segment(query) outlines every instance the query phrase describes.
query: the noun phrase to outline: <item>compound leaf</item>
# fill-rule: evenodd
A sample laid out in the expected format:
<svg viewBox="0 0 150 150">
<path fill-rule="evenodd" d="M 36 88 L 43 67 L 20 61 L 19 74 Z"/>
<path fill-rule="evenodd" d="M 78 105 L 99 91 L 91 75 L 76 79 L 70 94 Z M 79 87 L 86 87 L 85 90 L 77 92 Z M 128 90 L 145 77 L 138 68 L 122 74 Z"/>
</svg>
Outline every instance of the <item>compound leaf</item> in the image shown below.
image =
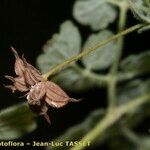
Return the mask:
<svg viewBox="0 0 150 150">
<path fill-rule="evenodd" d="M 76 26 L 70 21 L 67 21 L 63 23 L 60 28 L 60 33 L 56 34 L 53 35 L 52 39 L 48 40 L 46 44 L 45 44 L 43 48 L 44 52 L 44 53 L 39 56 L 37 60 L 37 63 L 40 69 L 43 73 L 45 73 L 51 69 L 51 68 L 69 58 L 72 56 L 76 55 L 78 54 L 80 50 L 81 40 L 80 34 Z"/>
<path fill-rule="evenodd" d="M 140 29 L 139 30 L 138 29 L 139 33 L 150 29 L 150 24 L 149 26 L 150 22 L 150 1 L 148 0 L 131 0 L 129 1 L 130 7 L 131 9 L 136 19 L 137 19 L 142 22 L 146 23 L 146 25 Z"/>
<path fill-rule="evenodd" d="M 108 4 L 106 0 L 77 0 L 74 5 L 73 12 L 74 18 L 80 23 L 84 25 L 89 25 L 93 30 L 97 30 L 105 28 L 111 23 L 115 20 L 116 16 L 116 11 L 114 7 L 112 5 Z"/>
<path fill-rule="evenodd" d="M 0 139 L 3 140 L 15 139 L 33 131 L 36 127 L 36 123 L 34 119 L 33 113 L 32 113 L 27 105 L 28 104 L 22 103 L 20 104 L 6 108 L 6 109 L 0 111 Z"/>
<path fill-rule="evenodd" d="M 90 69 L 96 70 L 105 69 L 111 65 L 115 57 L 116 47 L 117 49 L 116 42 L 115 41 L 108 43 L 108 44 L 101 48 L 99 48 L 94 52 L 90 54 L 89 55 L 84 57 L 82 60 L 85 66 Z M 104 30 L 96 34 L 93 34 L 90 36 L 89 37 L 85 43 L 84 48 L 85 49 L 91 47 L 113 35 L 112 32 L 111 32 L 107 30 Z"/>
<path fill-rule="evenodd" d="M 70 67 L 62 71 L 53 78 L 52 80 L 57 83 L 62 87 L 66 89 L 66 90 L 73 91 L 83 91 L 90 88 L 90 87 L 94 86 L 94 82 L 91 80 L 86 78 L 88 77 L 84 76 L 82 70 L 81 71 L 75 70 L 77 69 L 73 66 Z M 88 79 L 88 83 L 87 81 Z"/>
<path fill-rule="evenodd" d="M 148 0 L 130 0 L 129 3 L 130 1 L 129 5 L 130 3 L 130 7 L 133 12 L 133 13 L 137 19 L 141 21 L 146 23 L 150 23 L 150 1 Z"/>
<path fill-rule="evenodd" d="M 150 51 L 145 51 L 147 52 L 139 53 L 141 54 L 131 55 L 126 58 L 121 62 L 120 66 L 123 72 L 131 73 L 140 74 L 146 73 L 150 73 Z"/>
<path fill-rule="evenodd" d="M 134 80 L 121 87 L 120 88 L 118 91 L 118 96 L 119 94 L 118 100 L 119 98 L 119 103 L 123 103 L 128 101 L 129 100 L 145 94 L 150 91 L 150 80 L 144 80 L 146 81 L 138 80 Z"/>
<path fill-rule="evenodd" d="M 148 79 L 144 81 L 140 80 L 135 80 L 131 81 L 125 85 L 120 87 L 119 86 L 118 95 L 118 99 L 119 99 L 118 103 L 123 105 L 123 104 L 128 102 L 130 100 L 143 95 L 149 92 L 150 90 L 150 79 Z M 132 111 L 127 117 L 123 119 L 124 124 L 129 127 L 134 127 L 145 119 L 145 118 L 150 116 L 150 110 L 149 112 L 150 103 L 146 103 L 146 104 L 141 106 L 141 107 L 137 109 Z"/>
</svg>

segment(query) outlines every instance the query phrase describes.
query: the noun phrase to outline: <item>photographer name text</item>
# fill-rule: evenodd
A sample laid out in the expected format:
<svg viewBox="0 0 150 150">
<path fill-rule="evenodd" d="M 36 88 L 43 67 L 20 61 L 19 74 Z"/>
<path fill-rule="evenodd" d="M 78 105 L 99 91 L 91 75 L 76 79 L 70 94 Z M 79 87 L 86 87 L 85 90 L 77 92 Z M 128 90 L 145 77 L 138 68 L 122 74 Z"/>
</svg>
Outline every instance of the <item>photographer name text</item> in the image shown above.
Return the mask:
<svg viewBox="0 0 150 150">
<path fill-rule="evenodd" d="M 81 145 L 85 147 L 90 146 L 91 142 L 89 141 L 81 141 L 83 142 L 79 141 L 45 141 L 47 142 L 43 141 L 45 142 L 40 141 L 24 142 L 8 141 L 0 141 L 0 146 L 5 147 L 18 147 L 27 146 L 31 146 L 35 147 L 35 146 L 39 147 L 44 146 L 59 147 L 67 146 L 68 147 Z"/>
</svg>

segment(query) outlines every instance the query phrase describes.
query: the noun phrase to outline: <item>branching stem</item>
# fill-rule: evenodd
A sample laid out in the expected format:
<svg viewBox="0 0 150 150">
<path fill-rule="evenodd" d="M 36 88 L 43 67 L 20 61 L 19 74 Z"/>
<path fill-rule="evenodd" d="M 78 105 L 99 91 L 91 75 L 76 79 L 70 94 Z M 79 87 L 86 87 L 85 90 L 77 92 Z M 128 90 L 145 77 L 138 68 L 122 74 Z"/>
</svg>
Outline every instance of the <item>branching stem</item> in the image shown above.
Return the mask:
<svg viewBox="0 0 150 150">
<path fill-rule="evenodd" d="M 138 24 L 136 25 L 135 25 L 113 36 L 112 36 L 109 38 L 105 40 L 99 44 L 95 45 L 95 46 L 82 51 L 79 55 L 75 56 L 74 56 L 60 64 L 59 64 L 54 67 L 49 71 L 45 74 L 43 76 L 46 81 L 50 76 L 51 76 L 63 69 L 69 65 L 73 62 L 74 62 L 80 59 L 84 56 L 85 56 L 94 51 L 98 48 L 100 48 L 112 41 L 122 36 L 132 32 L 144 26 L 144 24 Z"/>
<path fill-rule="evenodd" d="M 116 95 L 116 91 L 117 87 L 116 88 L 117 83 L 117 79 L 116 78 L 118 70 L 119 63 L 122 53 L 123 46 L 124 36 L 120 36 L 122 37 L 119 37 L 117 43 L 118 41 L 118 44 L 116 52 L 116 56 L 109 73 L 110 74 L 112 78 L 110 80 L 108 87 L 108 110 L 113 109 L 115 108 L 116 104 L 116 99 L 117 99 Z M 126 16 L 128 8 L 127 1 L 122 1 L 119 6 L 120 10 L 119 17 L 118 27 L 118 31 L 120 32 L 124 29 L 126 21 Z"/>
<path fill-rule="evenodd" d="M 122 51 L 123 41 L 123 36 L 136 30 L 139 29 L 145 25 L 146 24 L 138 24 L 131 27 L 127 29 L 123 30 L 124 28 L 126 15 L 127 7 L 124 8 L 121 4 L 120 6 L 120 10 L 121 10 L 119 22 L 119 33 L 113 36 L 112 36 L 96 45 L 90 48 L 84 50 L 79 54 L 70 58 L 62 63 L 57 65 L 45 74 L 43 76 L 46 81 L 50 76 L 51 76 L 63 69 L 72 63 L 78 60 L 94 51 L 98 48 L 100 48 L 112 41 L 118 39 L 118 47 L 116 57 L 116 59 L 113 64 L 109 74 L 104 77 L 103 75 L 100 76 L 93 73 L 87 70 L 88 71 L 83 72 L 85 76 L 92 78 L 98 81 L 103 81 L 108 84 L 107 85 L 109 89 L 108 91 L 109 99 L 109 108 L 110 108 L 116 105 L 116 84 L 118 80 L 117 76 L 118 77 L 119 77 L 117 73 L 118 71 L 118 66 Z M 144 95 L 133 100 L 123 105 L 119 106 L 114 109 L 109 109 L 111 110 L 107 112 L 103 119 L 99 121 L 97 125 L 81 139 L 81 143 L 85 141 L 90 141 L 90 142 L 94 141 L 97 137 L 101 136 L 103 132 L 120 119 L 123 115 L 128 113 L 132 110 L 135 109 L 141 105 L 149 99 L 150 99 L 150 93 L 145 95 Z M 81 150 L 85 148 L 83 145 L 78 145 L 75 147 L 73 147 L 69 150 Z M 78 66 L 74 66 L 77 70 L 82 72 Z"/>
<path fill-rule="evenodd" d="M 134 99 L 130 100 L 129 101 L 129 102 L 123 105 L 119 106 L 115 109 L 111 110 L 111 112 L 109 111 L 103 119 L 98 122 L 96 126 L 95 126 L 93 130 L 92 130 L 83 137 L 80 141 L 81 143 L 86 141 L 90 141 L 91 142 L 95 140 L 96 138 L 101 136 L 106 130 L 107 129 L 116 122 L 125 114 L 127 114 L 136 109 L 141 105 L 148 101 L 149 99 L 150 101 L 150 93 L 148 93 L 144 95 Z M 82 150 L 87 147 L 84 147 L 83 145 L 79 145 L 77 146 L 70 149 L 71 150 Z"/>
</svg>

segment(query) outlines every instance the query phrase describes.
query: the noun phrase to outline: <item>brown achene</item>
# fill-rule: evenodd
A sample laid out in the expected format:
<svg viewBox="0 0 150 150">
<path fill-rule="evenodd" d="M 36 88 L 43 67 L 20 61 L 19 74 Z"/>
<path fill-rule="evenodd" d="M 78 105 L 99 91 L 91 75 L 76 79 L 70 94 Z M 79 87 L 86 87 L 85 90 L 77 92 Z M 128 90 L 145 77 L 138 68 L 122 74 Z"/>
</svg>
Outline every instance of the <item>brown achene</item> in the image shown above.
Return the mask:
<svg viewBox="0 0 150 150">
<path fill-rule="evenodd" d="M 26 97 L 27 97 L 27 102 L 29 105 L 32 111 L 42 116 L 46 119 L 48 123 L 50 123 L 50 119 L 47 113 L 49 106 L 56 108 L 59 108 L 64 106 L 69 102 L 77 102 L 81 101 L 73 98 L 70 98 L 58 85 L 53 82 L 45 80 L 39 70 L 38 70 L 26 61 L 26 60 L 23 54 L 21 59 L 16 51 L 12 46 L 11 48 L 16 60 L 15 61 L 14 70 L 15 68 L 16 77 L 14 77 L 6 75 L 5 77 L 13 82 L 13 85 L 5 85 L 5 87 L 11 89 L 13 93 L 16 91 L 24 92 Z"/>
</svg>

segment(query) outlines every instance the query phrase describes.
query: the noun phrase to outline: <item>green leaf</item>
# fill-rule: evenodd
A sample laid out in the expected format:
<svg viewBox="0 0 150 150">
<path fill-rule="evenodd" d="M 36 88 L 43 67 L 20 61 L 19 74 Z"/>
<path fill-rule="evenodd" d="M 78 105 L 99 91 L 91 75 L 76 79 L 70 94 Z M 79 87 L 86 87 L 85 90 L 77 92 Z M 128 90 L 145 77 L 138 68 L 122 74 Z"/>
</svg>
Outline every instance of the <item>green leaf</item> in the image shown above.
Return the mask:
<svg viewBox="0 0 150 150">
<path fill-rule="evenodd" d="M 3 140 L 15 139 L 33 131 L 36 127 L 36 123 L 33 116 L 33 113 L 32 113 L 27 105 L 28 104 L 22 103 L 20 104 L 6 108 L 6 109 L 0 111 L 0 139 Z"/>
<path fill-rule="evenodd" d="M 150 23 L 150 4 L 149 0 L 130 0 L 129 3 L 130 1 L 129 5 L 130 3 L 130 7 L 134 14 L 137 19 L 141 21 L 146 23 Z"/>
<path fill-rule="evenodd" d="M 86 119 L 81 123 L 73 127 L 72 127 L 66 131 L 66 132 L 56 139 L 53 141 L 63 141 L 61 142 L 70 141 L 76 141 L 80 139 L 92 129 L 93 129 L 93 128 L 102 117 L 104 114 L 104 110 L 99 109 L 101 110 L 96 110 L 91 113 L 88 117 L 87 119 Z M 60 149 L 60 147 L 50 147 L 47 149 L 54 150 Z M 63 146 L 61 149 L 66 150 L 68 150 L 68 147 Z"/>
<path fill-rule="evenodd" d="M 69 91 L 76 91 L 76 92 L 80 91 L 84 91 L 94 86 L 95 83 L 90 79 L 85 76 L 84 77 L 83 70 L 81 69 L 76 69 L 77 65 L 78 64 L 74 64 L 74 66 L 72 66 L 62 71 L 53 78 L 52 80 L 57 83 L 62 87 Z M 88 79 L 88 83 L 87 81 Z"/>
<path fill-rule="evenodd" d="M 45 45 L 43 49 L 44 49 L 44 54 L 42 54 L 38 57 L 37 62 L 40 69 L 43 73 L 45 73 L 51 69 L 51 68 L 60 63 L 75 55 L 77 55 L 80 51 L 81 43 L 81 39 L 80 34 L 78 30 L 75 26 L 71 21 L 66 21 L 61 25 L 59 34 L 55 34 Z M 93 86 L 93 82 L 89 80 L 88 84 L 87 82 L 87 78 L 84 75 L 82 70 L 78 65 L 74 63 L 68 68 L 67 68 L 56 75 L 55 76 L 52 80 L 57 83 L 62 87 L 70 91 L 78 91 L 85 90 L 92 86 Z"/>
<path fill-rule="evenodd" d="M 131 55 L 126 58 L 121 62 L 120 66 L 123 71 L 129 73 L 137 74 L 150 73 L 150 51 L 147 51 L 140 54 L 132 55 Z"/>
<path fill-rule="evenodd" d="M 115 20 L 116 16 L 116 11 L 113 6 L 107 3 L 107 0 L 77 0 L 74 5 L 73 11 L 73 15 L 76 20 L 80 23 L 84 25 L 88 25 L 94 30 L 104 29 L 105 28 L 111 23 Z"/>
<path fill-rule="evenodd" d="M 129 5 L 130 3 L 130 7 L 136 19 L 137 19 L 142 22 L 147 23 L 147 25 L 146 25 L 137 31 L 140 32 L 138 33 L 148 30 L 150 30 L 150 24 L 149 26 L 150 22 L 150 1 L 148 0 L 130 0 L 129 3 L 130 1 Z"/>
<path fill-rule="evenodd" d="M 121 150 L 119 149 L 124 150 L 137 150 L 134 144 L 133 144 L 126 139 L 121 136 L 117 137 L 113 137 L 115 138 L 109 140 L 108 146 L 110 150 Z"/>
<path fill-rule="evenodd" d="M 85 66 L 90 69 L 96 70 L 105 69 L 111 65 L 115 57 L 116 47 L 117 49 L 116 42 L 115 41 L 108 43 L 108 44 L 101 48 L 99 48 L 94 52 L 90 54 L 89 55 L 84 57 L 82 60 Z M 96 34 L 93 34 L 90 36 L 89 37 L 85 43 L 84 48 L 85 49 L 91 47 L 113 35 L 112 32 L 111 32 L 107 30 L 104 30 Z"/>
<path fill-rule="evenodd" d="M 124 150 L 149 150 L 150 146 L 150 138 L 149 136 L 139 135 L 133 132 L 133 133 L 132 135 L 132 131 L 131 129 L 131 133 L 127 133 L 127 130 L 123 135 L 123 131 L 119 136 L 113 137 L 109 139 L 108 138 L 109 142 L 108 144 L 110 149 L 113 150 L 120 150 L 120 148 L 121 147 L 122 147 L 121 149 Z M 121 129 L 120 130 L 121 132 Z M 130 132 L 130 129 L 129 130 Z"/>
<path fill-rule="evenodd" d="M 142 136 L 140 137 L 141 143 L 140 143 L 141 147 L 139 148 L 139 150 L 143 149 L 143 150 L 149 150 L 150 147 L 150 136 Z M 140 148 L 142 148 L 140 149 Z"/>
<path fill-rule="evenodd" d="M 127 102 L 127 101 L 137 97 L 145 94 L 150 91 L 150 79 L 144 81 L 140 80 L 134 80 L 119 88 L 118 93 L 118 97 L 120 105 L 121 104 Z"/>
<path fill-rule="evenodd" d="M 69 58 L 72 56 L 76 55 L 78 54 L 80 50 L 81 40 L 80 34 L 76 26 L 70 21 L 66 21 L 61 25 L 60 29 L 60 33 L 56 34 L 53 35 L 52 39 L 48 40 L 46 44 L 45 44 L 43 48 L 44 52 L 44 53 L 39 56 L 37 60 L 37 63 L 40 69 L 43 73 L 45 73 L 51 69 L 51 68 Z"/>
<path fill-rule="evenodd" d="M 118 99 L 119 99 L 118 103 L 123 105 L 123 104 L 128 102 L 130 100 L 143 95 L 149 92 L 150 90 L 150 79 L 148 79 L 144 81 L 140 80 L 135 80 L 131 81 L 125 85 L 120 87 L 119 86 L 118 95 Z M 129 114 L 122 120 L 125 125 L 131 128 L 132 126 L 132 128 L 136 126 L 141 122 L 147 117 L 150 117 L 150 110 L 149 112 L 150 103 L 145 103 L 147 104 L 143 105 L 139 108 L 135 110 L 134 110 Z"/>
</svg>

